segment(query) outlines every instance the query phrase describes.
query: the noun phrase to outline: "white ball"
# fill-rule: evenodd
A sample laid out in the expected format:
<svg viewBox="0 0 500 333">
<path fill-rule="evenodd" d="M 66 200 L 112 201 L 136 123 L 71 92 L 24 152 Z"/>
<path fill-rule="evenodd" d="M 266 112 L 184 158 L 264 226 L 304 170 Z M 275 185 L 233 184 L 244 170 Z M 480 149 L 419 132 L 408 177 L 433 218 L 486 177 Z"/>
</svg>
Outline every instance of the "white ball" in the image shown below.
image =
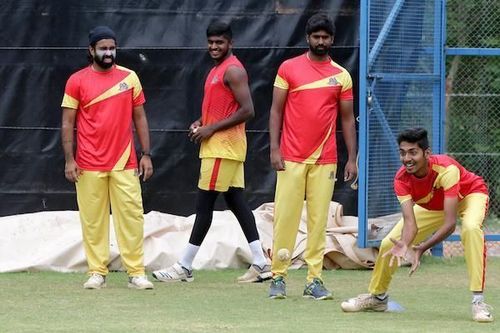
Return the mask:
<svg viewBox="0 0 500 333">
<path fill-rule="evenodd" d="M 284 248 L 280 249 L 279 249 L 277 253 L 278 259 L 281 261 L 286 261 L 290 259 L 290 253 L 288 249 Z"/>
</svg>

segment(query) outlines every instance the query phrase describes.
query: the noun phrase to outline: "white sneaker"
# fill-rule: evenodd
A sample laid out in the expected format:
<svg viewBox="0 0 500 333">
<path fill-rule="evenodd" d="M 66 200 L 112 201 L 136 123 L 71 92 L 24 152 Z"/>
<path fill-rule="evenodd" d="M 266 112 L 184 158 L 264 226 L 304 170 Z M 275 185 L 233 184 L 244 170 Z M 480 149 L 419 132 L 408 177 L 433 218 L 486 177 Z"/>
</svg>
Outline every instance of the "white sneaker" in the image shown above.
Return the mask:
<svg viewBox="0 0 500 333">
<path fill-rule="evenodd" d="M 105 281 L 105 277 L 101 275 L 96 273 L 92 273 L 88 280 L 83 284 L 84 289 L 98 289 L 105 288 L 106 286 Z"/>
<path fill-rule="evenodd" d="M 494 319 L 492 313 L 491 314 L 492 307 L 485 303 L 481 301 L 477 302 L 472 303 L 472 319 L 477 322 L 492 322 Z"/>
<path fill-rule="evenodd" d="M 176 282 L 180 281 L 185 282 L 191 282 L 195 279 L 192 274 L 192 270 L 189 270 L 182 266 L 178 262 L 165 269 L 155 271 L 151 274 L 154 278 L 162 282 Z"/>
<path fill-rule="evenodd" d="M 257 265 L 252 264 L 245 274 L 237 278 L 237 282 L 240 283 L 245 283 L 262 282 L 266 280 L 268 280 L 272 278 L 271 267 L 270 265 L 266 265 L 262 268 L 261 268 Z"/>
<path fill-rule="evenodd" d="M 148 280 L 146 276 L 135 276 L 133 277 L 129 277 L 128 288 L 144 290 L 147 289 L 153 289 L 154 285 Z"/>
<path fill-rule="evenodd" d="M 384 300 L 380 300 L 373 295 L 369 294 L 361 294 L 356 297 L 346 300 L 341 303 L 341 307 L 344 312 L 350 312 L 373 311 L 382 312 L 387 310 L 388 306 L 388 295 Z"/>
</svg>

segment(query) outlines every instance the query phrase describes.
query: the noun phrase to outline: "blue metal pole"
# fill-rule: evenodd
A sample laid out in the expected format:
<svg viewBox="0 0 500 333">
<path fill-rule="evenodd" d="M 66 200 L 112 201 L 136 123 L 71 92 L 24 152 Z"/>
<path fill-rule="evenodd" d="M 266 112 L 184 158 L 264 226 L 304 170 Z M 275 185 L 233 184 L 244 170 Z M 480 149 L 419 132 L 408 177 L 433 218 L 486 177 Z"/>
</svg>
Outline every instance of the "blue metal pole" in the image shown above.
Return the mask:
<svg viewBox="0 0 500 333">
<path fill-rule="evenodd" d="M 367 65 L 369 42 L 369 10 L 370 0 L 361 0 L 360 7 L 360 43 L 359 48 L 360 52 L 359 75 L 359 138 L 358 181 L 359 185 L 358 190 L 358 245 L 361 249 L 367 247 L 368 224 L 367 221 L 367 169 L 368 143 L 368 121 L 367 90 L 367 82 L 368 78 Z"/>
<path fill-rule="evenodd" d="M 500 48 L 445 48 L 445 54 L 448 55 L 474 56 L 499 56 L 500 54 Z"/>
<path fill-rule="evenodd" d="M 434 40 L 434 55 L 433 60 L 434 64 L 433 69 L 434 74 L 439 75 L 439 81 L 434 83 L 433 90 L 433 146 L 433 152 L 442 153 L 445 151 L 445 142 L 444 133 L 446 116 L 445 103 L 445 79 L 445 59 L 444 46 L 446 39 L 446 0 L 435 0 L 435 5 Z M 441 243 L 433 247 L 431 250 L 432 255 L 437 256 L 443 256 L 443 244 Z"/>
</svg>

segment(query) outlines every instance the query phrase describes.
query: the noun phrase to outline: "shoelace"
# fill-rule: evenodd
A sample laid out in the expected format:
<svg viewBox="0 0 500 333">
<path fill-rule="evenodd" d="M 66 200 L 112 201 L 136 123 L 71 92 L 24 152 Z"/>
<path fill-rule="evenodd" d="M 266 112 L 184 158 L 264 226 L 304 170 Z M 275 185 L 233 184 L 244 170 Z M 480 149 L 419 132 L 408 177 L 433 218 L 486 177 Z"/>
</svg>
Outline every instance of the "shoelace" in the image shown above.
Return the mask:
<svg viewBox="0 0 500 333">
<path fill-rule="evenodd" d="M 187 269 L 182 266 L 180 266 L 182 271 L 182 273 L 177 272 L 173 267 L 167 268 L 168 269 L 158 271 L 157 274 L 163 277 L 164 278 L 175 279 L 177 275 L 178 276 L 181 276 L 183 273 L 186 277 L 190 277 L 192 271 L 187 270 Z"/>
<path fill-rule="evenodd" d="M 356 303 L 358 303 L 362 306 L 370 306 L 378 302 L 383 302 L 379 300 L 374 296 L 370 295 L 361 295 L 357 297 L 356 298 Z"/>
<path fill-rule="evenodd" d="M 95 280 L 99 282 L 100 282 L 105 279 L 104 278 L 104 277 L 96 273 L 93 273 L 90 278 L 93 280 Z"/>
<path fill-rule="evenodd" d="M 319 288 L 321 290 L 325 289 L 323 282 L 320 280 L 314 279 L 312 285 L 311 283 L 312 288 Z"/>
<path fill-rule="evenodd" d="M 283 279 L 275 279 L 277 280 L 273 280 L 273 284 L 276 286 L 281 286 L 285 285 L 285 281 L 284 283 Z"/>
<path fill-rule="evenodd" d="M 486 312 L 489 314 L 493 309 L 493 307 L 483 302 L 477 302 L 472 304 L 476 305 L 479 309 L 480 310 Z"/>
<path fill-rule="evenodd" d="M 320 290 L 318 291 L 325 292 L 326 290 L 326 289 L 323 285 L 323 283 L 319 280 L 315 279 L 314 281 L 307 286 L 307 292 L 312 294 L 314 289 Z"/>
</svg>

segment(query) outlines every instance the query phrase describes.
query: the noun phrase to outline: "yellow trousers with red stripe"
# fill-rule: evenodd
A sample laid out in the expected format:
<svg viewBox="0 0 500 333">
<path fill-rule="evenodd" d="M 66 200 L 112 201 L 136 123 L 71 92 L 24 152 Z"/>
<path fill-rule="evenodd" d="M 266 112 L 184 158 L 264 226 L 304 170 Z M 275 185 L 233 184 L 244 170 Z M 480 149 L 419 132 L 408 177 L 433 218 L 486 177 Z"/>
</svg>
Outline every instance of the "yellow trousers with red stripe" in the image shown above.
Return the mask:
<svg viewBox="0 0 500 333">
<path fill-rule="evenodd" d="M 123 264 L 129 276 L 135 276 L 144 275 L 143 253 L 144 223 L 140 182 L 135 170 L 126 170 L 105 172 L 93 171 L 83 171 L 76 184 L 77 197 L 83 236 L 83 242 L 89 268 L 89 274 L 96 273 L 106 276 L 108 272 L 109 254 L 109 243 L 110 205 L 112 210 L 114 228 Z"/>
<path fill-rule="evenodd" d="M 482 291 L 484 288 L 485 277 L 486 255 L 484 236 L 482 225 L 487 212 L 488 204 L 488 195 L 481 193 L 473 193 L 463 198 L 458 205 L 458 217 L 462 220 L 461 233 L 461 241 L 463 245 L 466 263 L 470 281 L 469 287 L 471 291 Z M 389 238 L 400 239 L 403 226 L 403 220 L 400 220 L 390 233 L 383 239 L 369 286 L 369 292 L 373 294 L 379 294 L 384 293 L 388 290 L 393 274 L 397 270 L 397 265 L 389 266 L 390 256 L 382 257 L 382 255 L 391 249 L 393 245 Z M 414 212 L 418 229 L 418 232 L 412 244 L 417 244 L 425 240 L 441 227 L 444 221 L 444 212 L 427 210 L 417 205 L 414 205 Z"/>
<path fill-rule="evenodd" d="M 273 238 L 273 249 L 271 270 L 274 276 L 286 276 L 291 260 L 280 261 L 277 255 L 279 249 L 287 249 L 291 255 L 294 249 L 302 212 L 304 198 L 306 199 L 307 217 L 307 242 L 304 259 L 308 266 L 307 282 L 311 282 L 315 278 L 321 278 L 325 245 L 326 229 L 329 206 L 332 198 L 337 164 L 318 165 L 298 163 L 286 161 L 284 171 L 277 172 L 277 183 L 275 197 L 275 204 Z"/>
</svg>

